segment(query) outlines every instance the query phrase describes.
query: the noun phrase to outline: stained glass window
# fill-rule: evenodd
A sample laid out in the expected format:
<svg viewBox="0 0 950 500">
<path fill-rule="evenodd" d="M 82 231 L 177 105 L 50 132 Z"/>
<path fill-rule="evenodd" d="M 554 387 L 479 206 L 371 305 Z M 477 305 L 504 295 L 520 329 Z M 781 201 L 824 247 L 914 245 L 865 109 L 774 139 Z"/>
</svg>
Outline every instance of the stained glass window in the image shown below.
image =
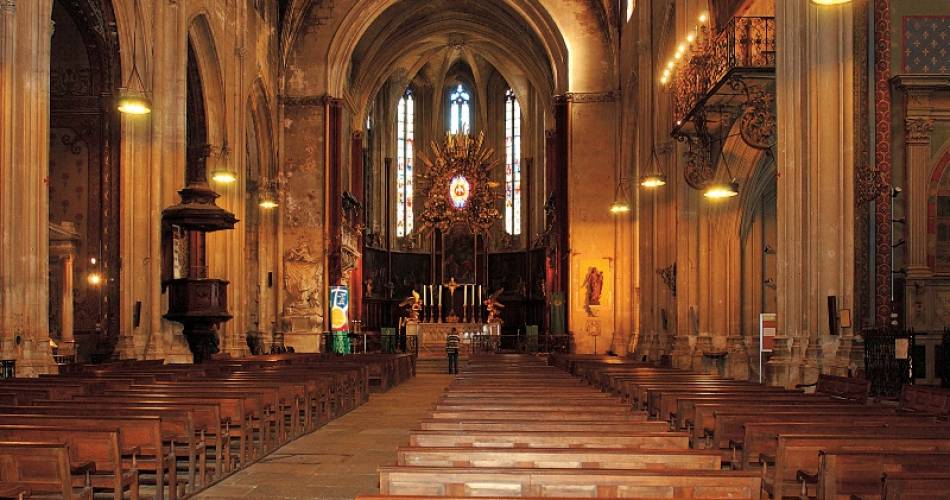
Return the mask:
<svg viewBox="0 0 950 500">
<path fill-rule="evenodd" d="M 451 134 L 468 134 L 470 131 L 470 102 L 471 98 L 470 94 L 461 83 L 450 96 L 450 123 L 449 130 Z"/>
<path fill-rule="evenodd" d="M 413 228 L 413 188 L 414 178 L 413 173 L 414 151 L 414 101 L 411 89 L 407 89 L 403 96 L 399 99 L 397 107 L 397 168 L 396 191 L 396 231 L 397 237 L 403 237 L 411 233 Z"/>
<path fill-rule="evenodd" d="M 509 235 L 521 235 L 521 110 L 519 102 L 513 91 L 509 89 L 506 94 L 505 110 L 505 152 L 506 156 L 505 171 L 505 230 Z"/>
</svg>

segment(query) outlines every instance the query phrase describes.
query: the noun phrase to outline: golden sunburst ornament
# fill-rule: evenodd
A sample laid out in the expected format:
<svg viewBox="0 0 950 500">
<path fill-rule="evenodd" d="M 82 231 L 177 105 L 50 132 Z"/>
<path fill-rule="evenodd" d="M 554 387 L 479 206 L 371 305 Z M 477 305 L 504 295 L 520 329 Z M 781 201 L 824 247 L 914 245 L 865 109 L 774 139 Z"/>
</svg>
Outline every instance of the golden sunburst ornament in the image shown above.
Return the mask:
<svg viewBox="0 0 950 500">
<path fill-rule="evenodd" d="M 491 174 L 496 166 L 493 149 L 484 147 L 484 134 L 480 133 L 475 138 L 462 134 L 446 136 L 444 143 L 431 142 L 431 159 L 423 154 L 419 156 L 425 168 L 418 176 L 419 183 L 425 198 L 418 220 L 417 232 L 427 232 L 434 228 L 445 230 L 457 224 L 466 224 L 472 232 L 485 232 L 502 216 L 498 206 L 500 195 L 496 189 L 499 184 L 491 180 Z"/>
</svg>

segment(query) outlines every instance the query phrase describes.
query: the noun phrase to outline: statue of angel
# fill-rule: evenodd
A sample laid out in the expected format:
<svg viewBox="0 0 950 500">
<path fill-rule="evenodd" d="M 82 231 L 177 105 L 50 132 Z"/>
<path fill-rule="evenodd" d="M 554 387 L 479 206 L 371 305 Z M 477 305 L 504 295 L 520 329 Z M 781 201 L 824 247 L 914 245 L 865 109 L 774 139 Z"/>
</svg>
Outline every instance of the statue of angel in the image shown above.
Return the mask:
<svg viewBox="0 0 950 500">
<path fill-rule="evenodd" d="M 502 310 L 506 307 L 498 301 L 499 296 L 503 293 L 504 287 L 489 295 L 483 303 L 486 308 L 488 314 L 487 321 L 489 323 L 495 323 L 502 324 L 503 322 L 500 316 Z"/>
</svg>

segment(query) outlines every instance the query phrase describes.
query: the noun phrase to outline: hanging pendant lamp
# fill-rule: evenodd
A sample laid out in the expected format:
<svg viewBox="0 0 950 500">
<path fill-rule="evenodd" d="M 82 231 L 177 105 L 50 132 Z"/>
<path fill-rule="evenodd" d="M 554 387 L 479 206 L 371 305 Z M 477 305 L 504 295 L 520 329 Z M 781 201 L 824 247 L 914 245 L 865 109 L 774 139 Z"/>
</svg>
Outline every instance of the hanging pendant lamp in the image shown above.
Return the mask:
<svg viewBox="0 0 950 500">
<path fill-rule="evenodd" d="M 137 62 L 136 39 L 135 33 L 133 33 L 132 42 L 132 53 L 131 57 L 132 65 L 132 69 L 128 79 L 124 87 L 119 89 L 119 95 L 117 99 L 117 108 L 120 113 L 130 115 L 143 115 L 150 114 L 152 110 L 151 101 L 144 92 L 145 85 L 137 68 Z M 138 16 L 136 14 L 136 24 L 138 20 Z"/>
</svg>

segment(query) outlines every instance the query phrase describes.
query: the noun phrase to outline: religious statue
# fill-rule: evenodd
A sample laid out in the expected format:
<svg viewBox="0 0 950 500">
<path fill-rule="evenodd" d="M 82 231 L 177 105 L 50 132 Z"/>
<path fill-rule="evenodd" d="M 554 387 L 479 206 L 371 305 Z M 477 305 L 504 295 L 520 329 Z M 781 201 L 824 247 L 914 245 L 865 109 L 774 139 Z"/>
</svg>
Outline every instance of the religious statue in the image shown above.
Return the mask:
<svg viewBox="0 0 950 500">
<path fill-rule="evenodd" d="M 585 301 L 585 309 L 589 316 L 595 316 L 594 312 L 591 306 L 599 306 L 603 288 L 603 272 L 592 266 L 588 271 L 584 281 L 583 287 L 586 288 Z"/>
<path fill-rule="evenodd" d="M 320 313 L 320 296 L 321 292 L 319 262 L 317 258 L 313 256 L 309 240 L 301 238 L 295 247 L 288 251 L 285 257 L 285 274 L 284 279 L 286 291 L 292 299 L 285 307 L 285 314 L 293 316 L 308 316 Z"/>
<path fill-rule="evenodd" d="M 485 306 L 488 313 L 487 323 L 496 323 L 501 324 L 503 321 L 500 316 L 502 310 L 506 307 L 498 301 L 498 298 L 505 289 L 501 288 L 489 296 L 483 303 Z"/>
<path fill-rule="evenodd" d="M 399 305 L 400 308 L 406 310 L 406 314 L 404 317 L 405 323 L 418 323 L 419 321 L 420 312 L 422 308 L 420 296 L 414 289 L 411 296 L 402 301 Z"/>
</svg>

